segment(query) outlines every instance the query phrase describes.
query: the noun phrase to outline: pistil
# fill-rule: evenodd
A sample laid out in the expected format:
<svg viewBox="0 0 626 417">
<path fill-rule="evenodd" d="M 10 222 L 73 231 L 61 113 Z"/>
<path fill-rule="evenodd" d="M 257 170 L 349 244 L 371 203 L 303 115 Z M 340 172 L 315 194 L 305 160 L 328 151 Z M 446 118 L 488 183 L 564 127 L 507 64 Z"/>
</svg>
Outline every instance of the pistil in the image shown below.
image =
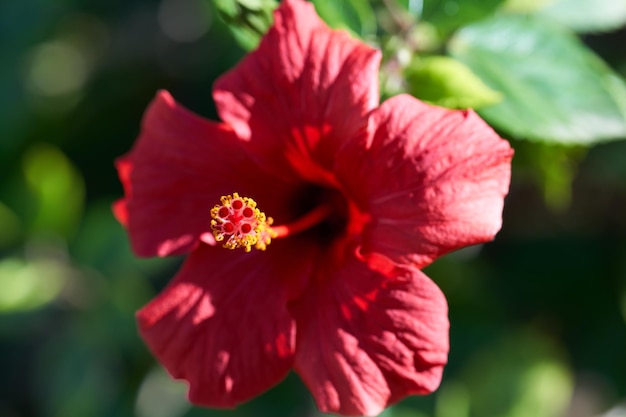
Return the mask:
<svg viewBox="0 0 626 417">
<path fill-rule="evenodd" d="M 285 237 L 299 233 L 309 229 L 321 223 L 325 220 L 329 218 L 333 211 L 333 207 L 329 204 L 324 204 L 316 207 L 301 217 L 290 223 L 289 224 L 276 226 L 271 227 L 272 231 L 276 234 L 275 238 Z"/>
<path fill-rule="evenodd" d="M 272 239 L 282 238 L 294 235 L 310 229 L 328 219 L 333 214 L 333 206 L 329 204 L 322 204 L 290 223 L 284 225 L 272 226 L 274 220 L 267 216 L 257 208 L 257 203 L 249 197 L 241 197 L 237 192 L 220 198 L 221 204 L 215 205 L 211 211 L 211 227 L 216 241 L 223 242 L 222 247 L 230 249 L 244 248 L 245 252 L 250 252 L 252 247 L 263 251 L 270 244 Z"/>
</svg>

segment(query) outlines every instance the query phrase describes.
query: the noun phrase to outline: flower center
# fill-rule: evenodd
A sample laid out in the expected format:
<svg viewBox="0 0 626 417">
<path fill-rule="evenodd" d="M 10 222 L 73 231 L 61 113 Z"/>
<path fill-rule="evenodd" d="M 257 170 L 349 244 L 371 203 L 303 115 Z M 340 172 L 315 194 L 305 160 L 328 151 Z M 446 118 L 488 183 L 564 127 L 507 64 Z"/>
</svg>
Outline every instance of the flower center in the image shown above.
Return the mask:
<svg viewBox="0 0 626 417">
<path fill-rule="evenodd" d="M 307 230 L 329 218 L 333 212 L 333 206 L 329 204 L 319 205 L 291 223 L 285 225 L 273 226 L 273 219 L 267 216 L 257 208 L 257 203 L 250 197 L 240 197 L 238 193 L 220 197 L 221 203 L 211 208 L 211 225 L 216 241 L 223 242 L 222 247 L 230 249 L 244 248 L 245 252 L 250 252 L 252 247 L 264 251 L 274 238 L 281 238 L 296 234 Z"/>
<path fill-rule="evenodd" d="M 234 249 L 243 247 L 246 252 L 250 252 L 253 246 L 258 249 L 263 250 L 275 235 L 270 226 L 273 222 L 273 218 L 267 218 L 265 214 L 258 209 L 256 203 L 253 199 L 246 197 L 240 197 L 238 193 L 233 193 L 233 195 L 224 196 L 220 198 L 222 204 L 218 204 L 211 209 L 211 225 L 216 241 L 223 242 L 223 248 Z"/>
</svg>

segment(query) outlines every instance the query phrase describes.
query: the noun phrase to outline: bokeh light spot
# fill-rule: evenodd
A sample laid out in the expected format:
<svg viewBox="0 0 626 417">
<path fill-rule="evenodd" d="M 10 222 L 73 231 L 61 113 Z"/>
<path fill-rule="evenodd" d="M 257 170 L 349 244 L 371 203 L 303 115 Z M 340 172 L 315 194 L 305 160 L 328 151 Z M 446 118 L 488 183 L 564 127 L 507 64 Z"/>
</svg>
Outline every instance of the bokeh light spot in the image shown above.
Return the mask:
<svg viewBox="0 0 626 417">
<path fill-rule="evenodd" d="M 201 0 L 163 0 L 159 6 L 158 15 L 159 24 L 161 29 L 166 36 L 174 41 L 183 43 L 196 41 L 207 33 L 211 24 L 211 17 L 208 10 Z"/>
<path fill-rule="evenodd" d="M 87 79 L 88 72 L 86 59 L 76 47 L 67 42 L 55 40 L 42 44 L 35 48 L 31 55 L 26 73 L 26 84 L 30 92 L 38 96 L 50 97 L 61 96 L 77 92 L 83 87 Z"/>
<path fill-rule="evenodd" d="M 137 417 L 181 417 L 189 410 L 190 406 L 186 399 L 186 394 L 187 389 L 184 383 L 173 380 L 160 368 L 155 368 L 147 374 L 141 384 L 135 405 L 136 413 Z"/>
<path fill-rule="evenodd" d="M 60 293 L 66 282 L 67 274 L 64 267 L 54 260 L 25 261 L 17 258 L 10 258 L 0 261 L 0 299 L 0 312 L 5 312 L 27 311 L 39 308 L 54 300 Z"/>
</svg>

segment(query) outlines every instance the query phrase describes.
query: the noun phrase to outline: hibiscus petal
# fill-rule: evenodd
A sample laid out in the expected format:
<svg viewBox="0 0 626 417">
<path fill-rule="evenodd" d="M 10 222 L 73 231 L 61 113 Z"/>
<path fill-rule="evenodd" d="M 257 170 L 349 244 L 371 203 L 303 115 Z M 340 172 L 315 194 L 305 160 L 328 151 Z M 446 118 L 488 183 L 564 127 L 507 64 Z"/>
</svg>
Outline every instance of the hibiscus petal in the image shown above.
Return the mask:
<svg viewBox="0 0 626 417">
<path fill-rule="evenodd" d="M 411 394 L 423 394 L 432 392 L 439 386 L 449 347 L 447 309 L 446 300 L 437 286 L 416 268 L 397 266 L 381 255 L 372 254 L 361 260 L 351 259 L 335 271 L 329 269 L 322 271 L 300 301 L 291 308 L 297 320 L 297 344 L 295 368 L 313 394 L 318 406 L 322 411 L 348 415 L 377 415 L 387 406 Z"/>
<path fill-rule="evenodd" d="M 202 245 L 192 252 L 176 277 L 159 295 L 137 313 L 140 334 L 156 357 L 174 377 L 188 381 L 190 401 L 199 405 L 217 407 L 232 407 L 257 395 L 279 382 L 288 372 L 293 362 L 295 331 L 294 322 L 286 308 L 287 301 L 299 293 L 310 273 L 311 266 L 306 248 L 290 243 L 277 242 L 266 252 L 257 251 L 246 253 Z"/>
<path fill-rule="evenodd" d="M 187 252 L 197 244 L 201 235 L 209 243 L 213 242 L 210 230 L 210 209 L 219 202 L 219 197 L 236 191 L 244 195 L 252 195 L 261 205 L 265 201 L 276 201 L 275 195 L 286 192 L 280 180 L 270 179 L 249 160 L 243 143 L 237 139 L 233 131 L 224 125 L 205 120 L 179 105 L 166 91 L 160 91 L 144 115 L 141 133 L 132 151 L 117 161 L 116 166 L 125 191 L 125 198 L 115 203 L 113 209 L 116 216 L 128 229 L 133 249 L 138 256 L 163 256 Z M 272 191 L 268 191 L 267 183 L 273 183 Z"/>
<path fill-rule="evenodd" d="M 402 95 L 387 100 L 372 115 L 370 136 L 353 141 L 343 149 L 337 160 L 336 171 L 346 190 L 362 209 L 371 215 L 372 220 L 364 232 L 363 251 L 385 254 L 398 262 L 411 262 L 421 269 L 441 255 L 458 248 L 491 240 L 501 227 L 503 200 L 508 191 L 513 152 L 507 141 L 503 140 L 472 111 L 454 111 L 425 104 L 410 96 Z"/>
<path fill-rule="evenodd" d="M 324 175 L 319 166 L 329 169 L 337 149 L 347 140 L 366 128 L 366 115 L 378 105 L 378 71 L 380 52 L 355 39 L 351 39 L 347 33 L 329 29 L 316 14 L 312 4 L 299 0 L 286 0 L 275 12 L 274 24 L 255 51 L 246 56 L 234 69 L 224 75 L 215 83 L 213 95 L 221 118 L 233 127 L 240 137 L 250 139 L 256 158 L 274 160 L 276 154 L 286 155 L 286 162 L 301 175 L 311 180 L 324 181 Z"/>
</svg>

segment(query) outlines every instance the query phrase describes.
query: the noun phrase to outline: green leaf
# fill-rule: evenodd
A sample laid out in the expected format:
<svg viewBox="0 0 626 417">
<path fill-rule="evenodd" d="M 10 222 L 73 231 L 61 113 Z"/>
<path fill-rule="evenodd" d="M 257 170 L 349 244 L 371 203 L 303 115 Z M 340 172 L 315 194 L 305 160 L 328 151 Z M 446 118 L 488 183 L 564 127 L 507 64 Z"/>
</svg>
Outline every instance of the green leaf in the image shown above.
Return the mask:
<svg viewBox="0 0 626 417">
<path fill-rule="evenodd" d="M 406 71 L 406 79 L 409 85 L 409 92 L 416 97 L 428 102 L 450 108 L 479 108 L 497 103 L 502 99 L 502 95 L 488 87 L 464 64 L 452 58 L 440 56 L 435 56 L 417 59 L 415 63 L 409 66 Z"/>
<path fill-rule="evenodd" d="M 515 154 L 514 167 L 520 176 L 528 175 L 541 190 L 547 207 L 556 213 L 565 211 L 571 206 L 573 182 L 576 176 L 581 161 L 586 157 L 588 148 L 581 146 L 575 146 L 541 142 L 519 141 L 515 144 Z"/>
<path fill-rule="evenodd" d="M 423 7 L 422 20 L 432 23 L 443 35 L 449 34 L 455 30 L 469 23 L 483 19 L 493 14 L 504 0 L 424 0 Z M 404 1 L 403 4 L 409 5 L 412 3 Z"/>
<path fill-rule="evenodd" d="M 324 21 L 330 26 L 334 28 L 346 29 L 358 36 L 365 37 L 370 36 L 375 34 L 377 29 L 376 16 L 369 2 L 358 0 L 313 0 L 317 12 Z"/>
<path fill-rule="evenodd" d="M 239 9 L 238 4 L 236 0 L 212 0 L 216 8 L 220 14 L 224 18 L 228 17 L 233 18 L 237 17 Z"/>
<path fill-rule="evenodd" d="M 395 2 L 411 14 L 420 19 L 424 10 L 424 0 L 398 0 Z"/>
<path fill-rule="evenodd" d="M 504 94 L 504 100 L 497 105 L 484 109 L 480 113 L 490 124 L 515 137 L 549 142 L 589 145 L 601 141 L 626 137 L 626 86 L 612 70 L 569 32 L 536 18 L 514 15 L 509 15 L 491 19 L 462 29 L 451 41 L 449 47 L 451 55 L 465 63 L 488 85 Z"/>
<path fill-rule="evenodd" d="M 544 8 L 549 4 L 553 3 L 555 0 L 507 0 L 500 6 L 500 11 L 515 13 L 532 13 Z"/>
<path fill-rule="evenodd" d="M 241 6 L 254 11 L 260 11 L 265 9 L 268 5 L 272 5 L 272 7 L 276 7 L 276 3 L 274 1 L 258 0 L 237 0 L 237 1 Z"/>
<path fill-rule="evenodd" d="M 575 147 L 565 147 L 557 145 L 549 145 L 542 144 L 536 152 L 535 159 L 540 177 L 540 183 L 543 189 L 545 202 L 549 208 L 556 212 L 561 212 L 569 208 L 571 202 L 573 181 L 578 167 L 579 162 L 585 155 L 584 148 L 580 149 Z"/>
<path fill-rule="evenodd" d="M 277 4 L 276 0 L 212 0 L 220 16 L 227 24 L 229 29 L 238 43 L 247 50 L 251 50 L 257 47 L 261 37 L 265 34 L 272 23 L 273 19 L 272 11 L 276 8 Z"/>
<path fill-rule="evenodd" d="M 538 11 L 538 15 L 555 21 L 578 32 L 586 32 L 607 31 L 617 29 L 626 24 L 626 1 L 622 0 L 557 0 L 547 5 L 548 6 Z"/>
</svg>

